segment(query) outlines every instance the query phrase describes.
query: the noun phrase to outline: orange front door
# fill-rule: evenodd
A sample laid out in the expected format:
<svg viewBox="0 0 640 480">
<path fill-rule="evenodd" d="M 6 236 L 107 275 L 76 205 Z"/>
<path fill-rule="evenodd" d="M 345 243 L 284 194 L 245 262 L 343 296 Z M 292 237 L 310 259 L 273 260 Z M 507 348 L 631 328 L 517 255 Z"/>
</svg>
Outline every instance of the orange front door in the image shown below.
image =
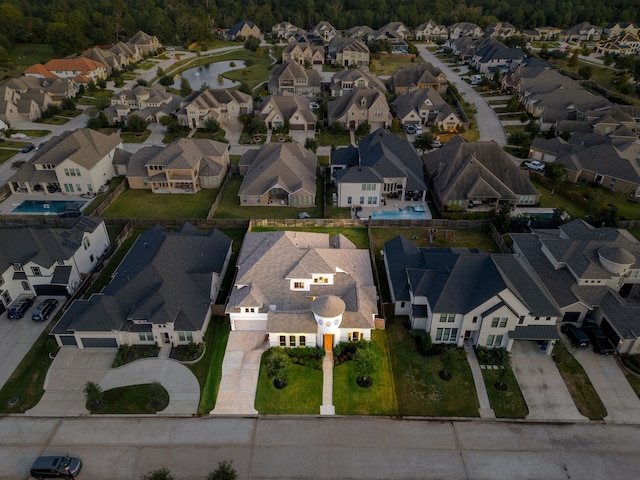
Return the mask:
<svg viewBox="0 0 640 480">
<path fill-rule="evenodd" d="M 324 349 L 330 352 L 333 348 L 333 335 L 331 334 L 324 334 Z"/>
</svg>

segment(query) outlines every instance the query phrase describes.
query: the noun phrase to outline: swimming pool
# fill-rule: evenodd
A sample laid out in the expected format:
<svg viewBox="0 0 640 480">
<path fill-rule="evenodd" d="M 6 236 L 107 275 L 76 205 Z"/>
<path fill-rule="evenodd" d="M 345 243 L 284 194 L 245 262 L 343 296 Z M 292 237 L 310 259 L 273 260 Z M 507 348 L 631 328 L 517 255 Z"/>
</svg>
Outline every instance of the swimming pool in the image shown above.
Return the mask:
<svg viewBox="0 0 640 480">
<path fill-rule="evenodd" d="M 425 207 L 421 205 L 410 206 L 395 210 L 383 211 L 376 211 L 372 212 L 371 217 L 373 219 L 389 219 L 422 220 L 430 219 L 429 218 L 426 213 Z"/>
<path fill-rule="evenodd" d="M 86 202 L 82 201 L 37 200 L 26 200 L 11 211 L 14 213 L 26 213 L 49 214 L 47 213 L 56 214 L 69 210 L 76 210 L 81 208 Z"/>
</svg>

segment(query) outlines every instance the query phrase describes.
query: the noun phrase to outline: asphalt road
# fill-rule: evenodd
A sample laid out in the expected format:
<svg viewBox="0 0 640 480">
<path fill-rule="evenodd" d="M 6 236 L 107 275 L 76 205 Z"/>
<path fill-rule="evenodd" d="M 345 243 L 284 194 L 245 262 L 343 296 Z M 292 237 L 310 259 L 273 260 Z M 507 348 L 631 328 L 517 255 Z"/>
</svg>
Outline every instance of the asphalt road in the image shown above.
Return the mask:
<svg viewBox="0 0 640 480">
<path fill-rule="evenodd" d="M 606 424 L 601 423 L 547 424 L 489 421 L 441 421 L 346 417 L 174 418 L 153 418 L 87 417 L 59 419 L 12 416 L 0 418 L 0 479 L 24 479 L 34 458 L 42 454 L 68 454 L 81 457 L 85 466 L 77 479 L 106 480 L 135 479 L 151 470 L 166 467 L 180 480 L 201 480 L 216 468 L 219 461 L 232 460 L 240 479 L 368 479 L 492 479 L 571 479 L 636 478 L 640 463 L 638 452 L 640 429 L 634 425 Z"/>
</svg>

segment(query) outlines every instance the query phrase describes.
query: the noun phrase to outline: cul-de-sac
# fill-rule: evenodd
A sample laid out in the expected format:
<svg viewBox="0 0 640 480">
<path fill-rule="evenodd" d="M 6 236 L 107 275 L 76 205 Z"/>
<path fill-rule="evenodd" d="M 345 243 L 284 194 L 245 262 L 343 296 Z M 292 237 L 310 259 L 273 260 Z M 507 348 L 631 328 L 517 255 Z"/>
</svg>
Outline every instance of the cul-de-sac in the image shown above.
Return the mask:
<svg viewBox="0 0 640 480">
<path fill-rule="evenodd" d="M 185 2 L 121 0 L 78 6 L 6 1 L 0 8 L 0 198 L 0 423 L 3 427 L 0 479 L 50 478 L 172 480 L 210 479 L 499 479 L 634 478 L 640 466 L 640 134 L 640 21 L 637 10 L 621 3 L 568 2 L 565 16 L 542 2 L 513 2 L 509 8 L 489 2 L 382 2 L 376 7 L 360 2 Z"/>
</svg>

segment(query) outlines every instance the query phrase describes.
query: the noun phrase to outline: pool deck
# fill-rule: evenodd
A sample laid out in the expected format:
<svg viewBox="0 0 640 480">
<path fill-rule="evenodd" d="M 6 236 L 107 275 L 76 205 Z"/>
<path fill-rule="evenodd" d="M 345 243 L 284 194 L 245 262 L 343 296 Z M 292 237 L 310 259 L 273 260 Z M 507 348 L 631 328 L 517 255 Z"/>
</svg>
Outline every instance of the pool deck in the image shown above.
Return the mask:
<svg viewBox="0 0 640 480">
<path fill-rule="evenodd" d="M 389 212 L 398 211 L 407 207 L 423 207 L 426 218 L 431 220 L 432 216 L 426 201 L 402 201 L 397 199 L 389 200 L 387 199 L 385 206 L 378 206 L 371 208 L 367 207 L 363 207 L 362 211 L 358 212 L 359 219 L 368 219 L 372 214 L 372 212 Z M 417 220 L 416 218 L 408 218 L 410 219 Z M 399 215 L 398 219 L 403 219 Z"/>
<path fill-rule="evenodd" d="M 19 216 L 32 215 L 57 216 L 57 212 L 44 212 L 40 213 L 20 212 L 12 212 L 16 207 L 25 201 L 32 200 L 47 202 L 60 201 L 80 201 L 85 202 L 81 209 L 81 210 L 85 208 L 92 199 L 82 198 L 81 194 L 68 194 L 56 193 L 52 194 L 32 193 L 17 193 L 9 196 L 0 203 L 0 215 L 15 215 Z"/>
</svg>

